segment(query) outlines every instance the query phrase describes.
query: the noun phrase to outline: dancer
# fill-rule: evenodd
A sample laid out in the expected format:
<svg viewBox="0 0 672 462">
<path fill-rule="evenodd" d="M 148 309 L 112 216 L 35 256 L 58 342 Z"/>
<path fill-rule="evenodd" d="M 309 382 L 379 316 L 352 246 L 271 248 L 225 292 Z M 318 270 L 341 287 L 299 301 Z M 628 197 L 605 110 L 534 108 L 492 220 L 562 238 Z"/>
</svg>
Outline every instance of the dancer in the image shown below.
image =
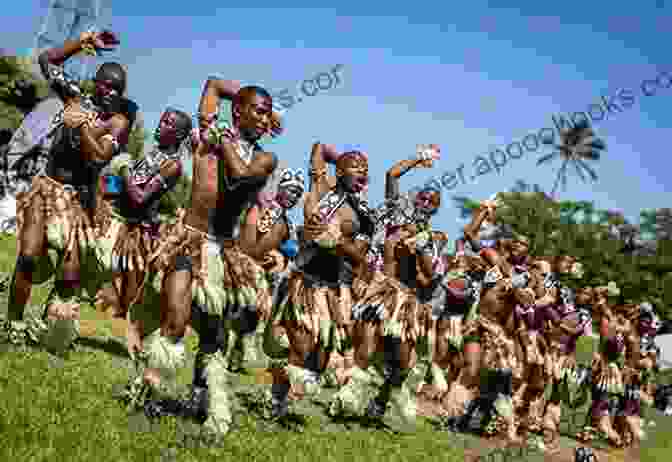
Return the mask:
<svg viewBox="0 0 672 462">
<path fill-rule="evenodd" d="M 31 330 L 31 339 L 45 342 L 49 348 L 59 350 L 78 336 L 78 320 L 79 298 L 82 293 L 80 268 L 95 247 L 94 227 L 95 193 L 99 172 L 127 142 L 133 115 L 127 114 L 131 103 L 123 98 L 127 79 L 125 70 L 118 63 L 103 63 L 95 75 L 95 93 L 92 99 L 84 97 L 76 84 L 65 80 L 62 66 L 69 58 L 85 49 L 109 50 L 119 43 L 113 33 L 83 33 L 78 41 L 67 41 L 62 48 L 54 48 L 43 52 L 39 59 L 42 72 L 65 106 L 52 121 L 46 137 L 50 144 L 50 156 L 45 175 L 35 176 L 30 190 L 17 196 L 18 257 L 14 276 L 11 284 L 8 314 L 10 337 L 16 341 L 25 341 L 25 326 L 15 323 L 23 318 L 23 312 L 30 295 L 34 274 L 46 256 L 46 248 L 52 248 L 61 253 L 56 286 L 48 301 L 44 319 L 37 319 Z"/>
<path fill-rule="evenodd" d="M 528 257 L 529 241 L 526 236 L 518 235 L 512 239 L 510 246 L 505 247 L 505 253 L 489 248 L 486 255 L 491 262 L 497 262 L 496 266 L 491 267 L 484 276 L 480 299 L 478 306 L 478 317 L 472 327 L 466 329 L 466 334 L 476 336 L 482 345 L 481 370 L 481 398 L 474 400 L 460 419 L 456 426 L 463 429 L 477 408 L 493 406 L 506 425 L 507 437 L 511 442 L 520 442 L 517 432 L 517 424 L 513 407 L 513 386 L 514 372 L 517 368 L 517 362 L 515 342 L 510 338 L 513 312 L 516 305 L 530 306 L 534 301 L 536 294 L 527 286 L 530 278 L 523 267 L 515 270 L 513 263 L 525 263 Z M 504 277 L 507 266 L 511 272 L 511 277 Z M 503 258 L 507 253 L 508 259 Z"/>
<path fill-rule="evenodd" d="M 648 389 L 657 355 L 657 349 L 655 343 L 655 336 L 661 324 L 650 303 L 646 302 L 639 304 L 634 304 L 621 307 L 630 323 L 631 330 L 625 334 L 626 350 L 626 355 L 623 373 L 624 393 L 619 403 L 618 410 L 615 422 L 617 429 L 622 435 L 624 445 L 638 444 L 644 437 L 641 420 L 641 402 Z"/>
<path fill-rule="evenodd" d="M 398 162 L 387 172 L 386 182 L 385 209 L 381 211 L 377 227 L 381 232 L 375 234 L 385 236 L 382 250 L 382 265 L 374 266 L 365 281 L 366 290 L 352 309 L 354 328 L 355 366 L 350 380 L 335 396 L 330 408 L 330 414 L 360 415 L 364 413 L 377 419 L 384 415 L 387 404 L 390 398 L 408 423 L 415 423 L 415 404 L 404 382 L 415 363 L 415 346 L 419 333 L 416 291 L 419 280 L 427 284 L 432 278 L 434 247 L 429 222 L 440 206 L 440 195 L 436 189 L 426 189 L 419 192 L 413 202 L 400 194 L 399 178 L 416 167 L 429 168 L 438 157 L 438 146 L 431 149 L 419 149 L 415 158 Z M 377 352 L 386 354 L 382 372 L 370 363 L 371 355 Z M 375 246 L 372 253 L 381 253 Z"/>
<path fill-rule="evenodd" d="M 125 317 L 132 304 L 142 302 L 144 294 L 140 290 L 150 268 L 148 257 L 153 253 L 159 240 L 159 202 L 162 196 L 175 187 L 184 170 L 183 163 L 191 148 L 188 138 L 191 134 L 192 126 L 191 117 L 186 113 L 169 107 L 163 113 L 154 135 L 155 143 L 143 157 L 134 162 L 129 156 L 118 156 L 111 162 L 110 175 L 105 177 L 105 196 L 112 200 L 112 207 L 100 232 L 99 260 L 103 269 L 114 272 L 114 285 L 119 303 L 119 311 L 114 313 L 114 317 Z M 144 331 L 141 318 L 134 312 L 129 319 L 127 337 L 129 354 L 133 357 L 142 349 L 141 342 Z"/>
<path fill-rule="evenodd" d="M 569 406 L 575 404 L 570 398 L 572 390 L 580 392 L 585 384 L 585 378 L 575 362 L 577 341 L 580 336 L 585 335 L 592 325 L 590 313 L 576 307 L 577 300 L 582 306 L 590 302 L 590 292 L 579 291 L 579 297 L 575 298 L 574 292 L 558 282 L 558 275 L 570 273 L 574 277 L 579 276 L 574 258 L 569 265 L 565 265 L 566 258 L 562 257 L 554 260 L 554 266 L 545 259 L 532 259 L 530 267 L 533 288 L 537 297 L 531 308 L 532 319 L 525 325 L 525 329 L 538 329 L 532 335 L 529 331 L 523 335 L 527 343 L 533 335 L 539 343 L 535 346 L 539 355 L 543 359 L 543 363 L 527 362 L 525 368 L 524 384 L 519 392 L 522 418 L 521 428 L 524 438 L 531 431 L 544 430 L 544 445 L 550 451 L 556 450 L 559 437 L 558 429 L 561 413 L 561 402 L 565 400 Z M 539 412 L 547 382 L 552 383 L 552 391 L 542 417 Z"/>
<path fill-rule="evenodd" d="M 431 373 L 433 388 L 429 398 L 439 398 L 453 387 L 448 404 L 448 408 L 455 408 L 451 413 L 462 407 L 462 398 L 466 394 L 460 388 L 464 386 L 473 386 L 478 373 L 478 363 L 474 347 L 477 342 L 475 337 L 465 336 L 465 326 L 473 324 L 476 315 L 482 287 L 482 280 L 489 266 L 488 260 L 481 258 L 481 254 L 488 255 L 488 249 L 502 249 L 500 238 L 504 235 L 495 223 L 497 200 L 486 200 L 481 203 L 476 211 L 470 224 L 465 227 L 464 233 L 469 239 L 462 238 L 457 241 L 455 257 L 449 260 L 448 267 L 438 286 L 432 301 L 432 324 L 429 334 L 432 356 Z M 449 368 L 453 370 L 448 378 L 443 372 Z M 455 382 L 460 375 L 462 383 Z"/>
<path fill-rule="evenodd" d="M 600 351 L 594 355 L 592 367 L 593 383 L 591 413 L 592 427 L 603 433 L 612 444 L 620 446 L 623 440 L 613 427 L 610 412 L 611 406 L 610 402 L 612 398 L 621 398 L 625 392 L 621 366 L 624 360 L 626 351 L 625 335 L 630 329 L 630 322 L 624 315 L 611 308 L 606 306 L 606 288 L 596 288 L 596 307 L 599 311 L 600 333 Z M 590 429 L 579 437 L 585 439 L 591 438 Z"/>
<path fill-rule="evenodd" d="M 193 394 L 187 409 L 203 422 L 205 431 L 220 436 L 227 433 L 232 423 L 232 412 L 222 334 L 254 333 L 257 303 L 256 288 L 262 284 L 252 259 L 242 252 L 239 240 L 241 224 L 244 220 L 244 214 L 253 203 L 278 163 L 274 154 L 262 151 L 257 141 L 267 133 L 271 124 L 272 100 L 267 91 L 257 86 L 244 87 L 237 93 L 232 106 L 233 127 L 222 129 L 215 126 L 216 117 L 212 115 L 219 104 L 220 96 L 214 89 L 224 82 L 207 80 L 200 106 L 201 128 L 211 124 L 194 139 L 193 170 L 191 205 L 187 213 L 166 230 L 162 241 L 150 259 L 156 258 L 157 269 L 163 274 L 161 328 L 147 337 L 143 348 L 148 357 L 142 380 L 156 390 L 174 389 L 177 370 L 184 362 L 183 338 L 189 317 L 199 336 L 199 347 L 195 370 Z M 225 321 L 238 323 L 237 329 L 225 328 Z"/>
<path fill-rule="evenodd" d="M 252 257 L 257 265 L 257 269 L 270 286 L 258 288 L 259 303 L 257 308 L 260 315 L 260 320 L 256 336 L 246 336 L 242 340 L 253 341 L 260 337 L 268 347 L 268 336 L 274 337 L 273 325 L 268 326 L 270 331 L 266 332 L 266 324 L 270 319 L 272 307 L 272 296 L 281 276 L 287 269 L 290 259 L 294 258 L 298 252 L 298 244 L 288 212 L 296 206 L 303 197 L 305 188 L 303 172 L 285 168 L 280 174 L 276 193 L 251 208 L 247 215 L 247 221 L 241 233 L 241 246 L 246 254 Z M 255 347 L 238 347 L 237 351 L 252 352 Z M 241 363 L 249 363 L 250 359 L 243 356 Z M 257 351 L 261 355 L 261 348 Z M 279 333 L 277 328 L 274 333 Z"/>
<path fill-rule="evenodd" d="M 368 161 L 366 155 L 356 150 L 339 155 L 334 148 L 315 142 L 311 155 L 311 181 L 304 208 L 304 232 L 305 244 L 297 258 L 297 269 L 292 272 L 273 316 L 273 322 L 277 322 L 285 328 L 290 341 L 288 366 L 273 370 L 273 417 L 281 419 L 288 415 L 288 395 L 291 388 L 308 395 L 314 394 L 319 386 L 319 378 L 329 361 L 330 352 L 336 350 L 341 352 L 350 351 L 352 287 L 353 280 L 366 268 L 366 255 L 373 231 L 373 224 L 368 208 L 362 203 L 360 194 L 368 185 Z M 327 173 L 327 163 L 336 163 L 336 179 L 334 187 Z"/>
</svg>

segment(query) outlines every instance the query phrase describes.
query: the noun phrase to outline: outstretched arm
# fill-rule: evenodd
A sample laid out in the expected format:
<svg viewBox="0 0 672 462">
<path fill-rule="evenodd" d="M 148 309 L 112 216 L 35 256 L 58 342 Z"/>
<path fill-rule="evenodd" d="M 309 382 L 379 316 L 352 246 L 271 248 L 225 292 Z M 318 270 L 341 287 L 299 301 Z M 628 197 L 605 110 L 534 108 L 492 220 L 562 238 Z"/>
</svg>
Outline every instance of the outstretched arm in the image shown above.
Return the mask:
<svg viewBox="0 0 672 462">
<path fill-rule="evenodd" d="M 61 69 L 57 76 L 51 73 L 54 66 L 61 67 L 71 57 L 85 50 L 111 50 L 120 43 L 114 34 L 106 31 L 107 32 L 97 33 L 86 32 L 81 34 L 78 40 L 67 40 L 62 47 L 57 47 L 46 50 L 39 55 L 38 62 L 41 72 L 45 78 L 59 95 L 66 103 L 75 96 L 68 93 L 65 87 L 66 83 Z"/>
<path fill-rule="evenodd" d="M 414 168 L 418 167 L 422 161 L 421 159 L 409 159 L 405 160 L 402 160 L 398 162 L 391 168 L 387 171 L 385 187 L 385 199 L 394 199 L 398 198 L 400 194 L 399 181 L 400 177 L 407 173 Z"/>
<path fill-rule="evenodd" d="M 83 49 L 83 44 L 82 40 L 67 40 L 63 46 L 49 49 L 40 54 L 38 61 L 42 75 L 49 83 L 52 88 L 66 104 L 75 96 L 68 93 L 65 87 L 66 83 L 61 69 L 57 69 L 58 73 L 54 73 L 54 66 L 61 67 L 70 58 L 76 54 L 80 53 Z"/>
<path fill-rule="evenodd" d="M 434 161 L 440 157 L 440 148 L 436 145 L 419 145 L 415 158 L 400 161 L 387 171 L 386 178 L 385 198 L 389 200 L 397 199 L 400 195 L 399 182 L 399 178 L 414 168 L 423 167 L 431 167 Z"/>
</svg>

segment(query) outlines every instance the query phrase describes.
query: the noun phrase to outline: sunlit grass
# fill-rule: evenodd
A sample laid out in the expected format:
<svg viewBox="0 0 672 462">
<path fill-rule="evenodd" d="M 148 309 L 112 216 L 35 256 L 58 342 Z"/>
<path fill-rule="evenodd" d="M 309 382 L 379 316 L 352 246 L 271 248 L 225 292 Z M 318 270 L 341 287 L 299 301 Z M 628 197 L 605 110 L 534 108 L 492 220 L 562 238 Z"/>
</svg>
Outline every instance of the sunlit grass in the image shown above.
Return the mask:
<svg viewBox="0 0 672 462">
<path fill-rule="evenodd" d="M 426 420 L 418 419 L 418 432 L 401 435 L 362 429 L 347 429 L 342 425 L 325 425 L 325 418 L 309 417 L 302 433 L 287 431 L 262 431 L 257 427 L 261 419 L 243 410 L 239 413 L 237 428 L 228 435 L 221 447 L 205 448 L 183 443 L 183 434 L 175 420 L 169 419 L 150 425 L 146 419 L 129 415 L 112 397 L 116 389 L 128 379 L 131 364 L 124 355 L 123 335 L 126 325 L 96 311 L 89 305 L 82 308 L 83 332 L 90 340 L 63 361 L 40 351 L 0 352 L 0 461 L 31 461 L 62 460 L 70 462 L 179 461 L 339 461 L 464 461 L 463 447 L 458 441 L 469 441 L 469 447 L 483 450 L 483 442 L 469 436 L 459 439 L 447 433 L 434 430 Z M 664 460 L 672 445 L 672 435 L 668 427 L 670 419 L 647 409 L 647 420 L 656 420 L 656 427 L 647 427 L 649 438 L 643 445 L 640 461 Z M 0 245 L 8 251 L 0 253 L 0 272 L 9 273 L 14 266 L 14 238 L 1 237 Z M 270 376 L 260 369 L 251 376 L 240 376 L 236 389 L 243 390 L 270 384 Z M 589 363 L 597 340 L 586 338 L 579 343 L 579 362 Z M 33 290 L 32 306 L 37 306 L 46 296 L 50 285 L 46 284 Z M 628 459 L 622 450 L 610 453 L 610 460 L 619 461 Z M 180 375 L 180 382 L 187 384 L 192 376 L 187 367 Z M 198 339 L 193 334 L 187 340 L 188 349 L 193 353 Z"/>
</svg>

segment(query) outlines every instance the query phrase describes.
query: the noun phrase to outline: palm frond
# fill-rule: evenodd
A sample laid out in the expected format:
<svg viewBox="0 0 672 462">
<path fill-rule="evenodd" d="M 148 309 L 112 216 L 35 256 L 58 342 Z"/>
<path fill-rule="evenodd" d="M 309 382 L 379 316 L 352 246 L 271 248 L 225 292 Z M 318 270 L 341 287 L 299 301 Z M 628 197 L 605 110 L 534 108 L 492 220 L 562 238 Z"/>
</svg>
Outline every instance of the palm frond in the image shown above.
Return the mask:
<svg viewBox="0 0 672 462">
<path fill-rule="evenodd" d="M 584 139 L 580 140 L 579 144 L 584 146 L 588 145 L 592 147 L 597 150 L 606 150 L 607 148 L 606 144 L 600 137 L 599 139 L 594 133 L 593 135 Z"/>
<path fill-rule="evenodd" d="M 590 122 L 586 119 L 584 119 L 574 124 L 574 130 L 582 130 L 589 129 L 591 126 Z"/>
<path fill-rule="evenodd" d="M 581 169 L 581 165 L 575 160 L 570 161 L 573 165 L 577 174 L 580 177 L 581 181 L 585 183 L 588 180 Z"/>
<path fill-rule="evenodd" d="M 551 195 L 555 194 L 559 182 L 567 183 L 566 182 L 566 169 L 568 161 L 566 159 L 558 171 L 554 185 L 552 190 Z"/>
<path fill-rule="evenodd" d="M 569 163 L 569 161 L 565 161 L 565 162 L 563 165 L 563 174 L 561 178 L 561 180 L 563 191 L 565 191 L 567 186 L 567 180 L 568 176 L 567 172 L 567 168 L 566 168 Z"/>
<path fill-rule="evenodd" d="M 540 165 L 547 162 L 552 159 L 560 156 L 560 152 L 558 151 L 554 151 L 553 153 L 549 154 L 543 156 L 537 160 L 537 165 Z"/>
<path fill-rule="evenodd" d="M 585 170 L 588 172 L 590 176 L 592 181 L 597 181 L 598 177 L 598 176 L 594 169 L 583 160 L 581 159 L 577 159 L 578 164 Z"/>
</svg>

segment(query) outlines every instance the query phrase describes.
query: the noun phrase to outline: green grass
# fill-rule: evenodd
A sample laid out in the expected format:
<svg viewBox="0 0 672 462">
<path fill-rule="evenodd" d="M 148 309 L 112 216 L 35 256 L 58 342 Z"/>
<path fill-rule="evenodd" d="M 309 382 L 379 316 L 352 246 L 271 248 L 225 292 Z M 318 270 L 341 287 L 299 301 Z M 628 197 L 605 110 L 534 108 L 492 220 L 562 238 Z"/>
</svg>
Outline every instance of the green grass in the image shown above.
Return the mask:
<svg viewBox="0 0 672 462">
<path fill-rule="evenodd" d="M 320 407 L 304 402 L 299 404 L 309 416 L 302 432 L 260 429 L 261 419 L 240 404 L 236 427 L 219 447 L 203 447 L 185 442 L 186 427 L 170 418 L 151 424 L 144 417 L 128 414 L 112 397 L 115 391 L 128 380 L 130 363 L 123 354 L 123 343 L 112 334 L 112 321 L 104 319 L 91 306 L 83 306 L 82 319 L 96 322 L 93 338 L 63 361 L 42 351 L 0 352 L 0 461 L 33 462 L 51 460 L 98 462 L 151 461 L 289 461 L 419 461 L 438 460 L 450 462 L 464 460 L 463 446 L 483 449 L 482 441 L 472 436 L 457 436 L 434 430 L 428 421 L 418 418 L 418 430 L 412 434 L 397 435 L 379 430 L 374 431 L 354 424 L 329 423 Z M 661 460 L 672 444 L 670 429 L 664 430 L 670 420 L 655 414 L 657 426 L 642 451 L 641 460 Z M 13 268 L 15 256 L 14 238 L 3 236 L 0 240 L 0 272 L 9 273 Z M 238 392 L 260 390 L 269 387 L 255 384 L 252 377 L 240 376 L 235 388 Z M 579 346 L 581 362 L 589 361 L 595 344 L 587 338 Z M 49 283 L 33 289 L 32 305 L 36 306 L 46 297 Z M 181 375 L 181 383 L 189 383 L 190 373 L 188 367 Z M 195 337 L 188 340 L 191 351 L 195 345 Z M 2 303 L 0 314 L 3 318 L 6 303 Z M 566 438 L 566 444 L 577 444 Z"/>
<path fill-rule="evenodd" d="M 104 319 L 89 306 L 83 306 L 82 320 L 96 320 L 95 341 L 80 347 L 63 361 L 43 351 L 0 352 L 0 460 L 29 462 L 61 459 L 69 462 L 88 461 L 211 461 L 220 460 L 255 461 L 315 461 L 368 460 L 410 461 L 432 459 L 462 461 L 462 451 L 451 444 L 446 434 L 437 434 L 428 423 L 421 423 L 418 433 L 396 436 L 386 432 L 357 429 L 348 430 L 344 425 L 325 426 L 324 418 L 309 418 L 301 433 L 286 431 L 259 431 L 259 419 L 243 410 L 239 415 L 236 429 L 227 436 L 222 447 L 207 448 L 181 443 L 183 432 L 172 418 L 153 424 L 140 416 L 131 416 L 111 398 L 116 389 L 128 380 L 130 363 L 121 354 L 124 350 L 112 335 L 112 322 Z M 7 273 L 13 270 L 15 241 L 12 237 L 2 236 L 0 245 L 0 271 Z M 36 306 L 45 298 L 50 286 L 46 284 L 33 289 L 32 305 Z M 251 378 L 242 376 L 236 390 L 259 388 Z M 189 382 L 190 372 L 186 368 L 181 378 L 183 383 Z M 0 315 L 4 317 L 5 301 Z M 34 307 L 28 314 L 37 312 Z"/>
</svg>

